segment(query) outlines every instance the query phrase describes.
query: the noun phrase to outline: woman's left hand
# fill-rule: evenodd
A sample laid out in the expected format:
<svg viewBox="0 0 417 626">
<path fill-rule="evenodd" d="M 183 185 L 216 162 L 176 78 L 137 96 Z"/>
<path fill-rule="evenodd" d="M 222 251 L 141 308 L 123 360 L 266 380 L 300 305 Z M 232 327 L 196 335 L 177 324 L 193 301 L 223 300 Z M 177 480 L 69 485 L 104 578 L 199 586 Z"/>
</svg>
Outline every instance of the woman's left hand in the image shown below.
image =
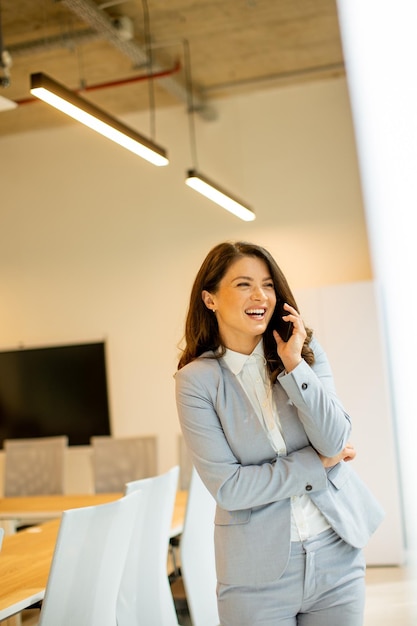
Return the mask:
<svg viewBox="0 0 417 626">
<path fill-rule="evenodd" d="M 283 316 L 283 320 L 293 323 L 293 330 L 291 335 L 287 342 L 283 341 L 278 332 L 274 329 L 273 334 L 277 344 L 277 352 L 287 372 L 289 372 L 297 366 L 302 361 L 301 353 L 306 337 L 306 332 L 305 327 L 300 315 L 295 308 L 284 302 L 283 308 L 288 311 L 288 315 Z"/>
<path fill-rule="evenodd" d="M 330 468 L 334 466 L 338 463 L 342 461 L 348 462 L 354 460 L 356 456 L 356 451 L 352 444 L 349 441 L 342 452 L 337 455 L 333 457 L 325 457 L 319 453 L 319 456 L 325 468 Z"/>
</svg>

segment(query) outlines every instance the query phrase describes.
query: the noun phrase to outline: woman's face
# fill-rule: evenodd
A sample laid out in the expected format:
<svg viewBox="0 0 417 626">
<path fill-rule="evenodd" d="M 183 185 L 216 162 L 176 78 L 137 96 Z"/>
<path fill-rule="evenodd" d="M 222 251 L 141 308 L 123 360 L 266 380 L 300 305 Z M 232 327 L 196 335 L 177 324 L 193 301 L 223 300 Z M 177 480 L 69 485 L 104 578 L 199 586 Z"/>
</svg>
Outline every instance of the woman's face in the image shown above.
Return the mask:
<svg viewBox="0 0 417 626">
<path fill-rule="evenodd" d="M 267 265 L 264 261 L 256 257 L 247 256 L 239 259 L 232 263 L 220 282 L 218 289 L 215 293 L 203 291 L 202 297 L 205 304 L 216 316 L 222 343 L 229 349 L 246 354 L 250 354 L 256 346 L 261 336 L 265 331 L 273 313 L 276 303 L 276 296 L 272 278 Z"/>
</svg>

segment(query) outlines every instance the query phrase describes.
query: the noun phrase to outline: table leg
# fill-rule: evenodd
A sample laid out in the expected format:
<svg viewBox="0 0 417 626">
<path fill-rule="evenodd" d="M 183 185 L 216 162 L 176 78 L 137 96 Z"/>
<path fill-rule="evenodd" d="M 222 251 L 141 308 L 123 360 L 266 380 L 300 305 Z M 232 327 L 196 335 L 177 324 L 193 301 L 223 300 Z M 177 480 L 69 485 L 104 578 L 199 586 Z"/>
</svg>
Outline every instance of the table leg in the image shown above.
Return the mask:
<svg viewBox="0 0 417 626">
<path fill-rule="evenodd" d="M 22 621 L 21 614 L 19 613 L 5 620 L 1 621 L 1 626 L 22 626 Z"/>
<path fill-rule="evenodd" d="M 0 527 L 4 529 L 4 534 L 6 535 L 15 534 L 17 525 L 16 520 L 10 519 L 12 520 L 0 520 Z"/>
</svg>

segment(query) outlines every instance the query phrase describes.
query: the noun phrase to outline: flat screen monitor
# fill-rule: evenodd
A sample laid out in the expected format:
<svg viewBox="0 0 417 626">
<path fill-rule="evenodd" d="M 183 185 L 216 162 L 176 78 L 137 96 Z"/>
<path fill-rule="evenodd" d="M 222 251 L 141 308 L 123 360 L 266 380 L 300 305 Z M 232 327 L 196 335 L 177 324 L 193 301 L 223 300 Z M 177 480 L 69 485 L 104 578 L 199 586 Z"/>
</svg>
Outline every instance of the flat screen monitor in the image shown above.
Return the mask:
<svg viewBox="0 0 417 626">
<path fill-rule="evenodd" d="M 110 423 L 107 382 L 105 346 L 104 342 L 0 351 L 0 446 L 6 438 L 24 438 L 68 435 L 69 445 L 88 445 L 92 435 L 110 435 Z"/>
</svg>

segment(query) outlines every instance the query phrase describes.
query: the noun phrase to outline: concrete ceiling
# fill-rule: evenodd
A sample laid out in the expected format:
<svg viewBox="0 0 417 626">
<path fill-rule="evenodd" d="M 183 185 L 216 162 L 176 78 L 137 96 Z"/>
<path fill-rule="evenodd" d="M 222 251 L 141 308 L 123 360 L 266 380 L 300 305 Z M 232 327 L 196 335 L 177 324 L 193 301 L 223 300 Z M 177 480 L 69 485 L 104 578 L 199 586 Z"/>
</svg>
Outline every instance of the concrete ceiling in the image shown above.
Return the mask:
<svg viewBox="0 0 417 626">
<path fill-rule="evenodd" d="M 30 99 L 30 73 L 43 72 L 71 89 L 87 88 L 83 96 L 113 115 L 175 105 L 193 106 L 206 120 L 216 115 L 213 99 L 265 88 L 344 75 L 344 67 L 335 0 L 112 0 L 0 0 L 3 66 L 0 70 L 0 79 L 9 86 L 0 86 L 0 96 L 19 104 L 15 109 L 0 112 L 0 135 L 67 123 L 66 117 L 45 104 Z M 150 72 L 160 76 L 149 81 Z"/>
</svg>

